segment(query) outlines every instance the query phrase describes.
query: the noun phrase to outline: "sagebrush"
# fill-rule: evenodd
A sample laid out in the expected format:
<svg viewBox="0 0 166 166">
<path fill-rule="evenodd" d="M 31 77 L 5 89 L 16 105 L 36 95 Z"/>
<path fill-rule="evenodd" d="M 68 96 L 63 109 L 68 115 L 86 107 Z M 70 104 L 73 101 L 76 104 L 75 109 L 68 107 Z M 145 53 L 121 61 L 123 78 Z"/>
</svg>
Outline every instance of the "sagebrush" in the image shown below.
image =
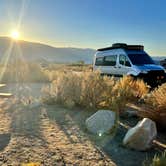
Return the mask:
<svg viewBox="0 0 166 166">
<path fill-rule="evenodd" d="M 17 61 L 17 63 L 11 63 L 5 66 L 2 63 L 0 66 L 1 73 L 0 76 L 0 81 L 4 83 L 10 83 L 27 82 L 48 82 L 49 80 L 49 78 L 47 74 L 42 68 L 39 64 L 27 62 L 26 63 L 23 61 Z"/>
<path fill-rule="evenodd" d="M 148 89 L 146 85 L 142 81 L 138 80 L 134 80 L 129 77 L 125 77 L 117 81 L 113 77 L 101 76 L 99 72 L 83 72 L 79 73 L 69 72 L 61 72 L 57 71 L 59 72 L 54 72 L 54 80 L 50 87 L 44 88 L 45 95 L 44 102 L 51 103 L 59 103 L 65 105 L 69 107 L 80 106 L 86 108 L 95 109 L 100 108 L 117 110 L 121 113 L 123 111 L 127 102 L 137 100 L 142 97 L 147 93 Z"/>
<path fill-rule="evenodd" d="M 165 98 L 166 90 L 166 84 L 164 84 L 162 85 L 153 91 L 147 96 L 145 101 L 145 105 L 144 109 L 143 109 L 139 112 L 140 116 L 145 117 L 147 117 L 155 121 L 159 124 L 164 127 L 166 127 L 166 120 L 165 122 L 166 116 L 166 96 Z"/>
</svg>

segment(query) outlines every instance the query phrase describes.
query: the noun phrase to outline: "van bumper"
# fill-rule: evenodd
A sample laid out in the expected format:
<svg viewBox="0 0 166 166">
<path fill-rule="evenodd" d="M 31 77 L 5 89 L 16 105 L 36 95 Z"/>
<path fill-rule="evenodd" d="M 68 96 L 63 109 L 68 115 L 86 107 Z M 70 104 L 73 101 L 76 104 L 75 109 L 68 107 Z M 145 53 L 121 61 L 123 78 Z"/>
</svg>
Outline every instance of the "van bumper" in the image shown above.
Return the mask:
<svg viewBox="0 0 166 166">
<path fill-rule="evenodd" d="M 141 73 L 136 77 L 142 79 L 146 82 L 146 83 L 152 87 L 152 88 L 157 87 L 166 82 L 166 73 L 163 71 L 149 71 L 147 74 Z"/>
</svg>

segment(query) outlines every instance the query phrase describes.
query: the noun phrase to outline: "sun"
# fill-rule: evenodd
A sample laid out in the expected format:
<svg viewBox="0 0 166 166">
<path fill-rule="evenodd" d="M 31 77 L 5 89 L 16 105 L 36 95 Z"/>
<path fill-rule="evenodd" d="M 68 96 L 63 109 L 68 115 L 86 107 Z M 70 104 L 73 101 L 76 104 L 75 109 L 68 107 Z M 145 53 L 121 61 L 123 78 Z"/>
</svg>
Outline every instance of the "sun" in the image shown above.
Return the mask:
<svg viewBox="0 0 166 166">
<path fill-rule="evenodd" d="M 10 37 L 11 35 L 11 39 L 12 38 L 15 40 L 19 40 L 20 36 L 19 32 L 17 30 L 13 30 L 11 33 Z"/>
</svg>

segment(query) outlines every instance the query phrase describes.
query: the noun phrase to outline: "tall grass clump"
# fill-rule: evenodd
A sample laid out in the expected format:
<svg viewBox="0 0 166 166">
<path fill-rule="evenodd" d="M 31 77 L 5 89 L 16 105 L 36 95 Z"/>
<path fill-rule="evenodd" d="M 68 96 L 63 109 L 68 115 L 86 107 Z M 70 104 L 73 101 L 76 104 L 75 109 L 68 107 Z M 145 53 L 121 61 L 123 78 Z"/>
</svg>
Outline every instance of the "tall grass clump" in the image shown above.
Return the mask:
<svg viewBox="0 0 166 166">
<path fill-rule="evenodd" d="M 165 166 L 166 164 L 166 150 L 161 156 L 157 155 L 154 156 L 151 166 Z"/>
<path fill-rule="evenodd" d="M 113 89 L 114 99 L 117 104 L 117 106 L 119 106 L 118 110 L 121 112 L 119 113 L 123 112 L 125 106 L 127 102 L 134 103 L 138 101 L 139 99 L 144 98 L 144 97 L 148 92 L 149 90 L 147 86 L 143 81 L 144 80 L 136 80 L 131 77 L 127 76 L 125 77 L 124 77 L 118 81 L 116 83 L 114 88 Z"/>
<path fill-rule="evenodd" d="M 166 95 L 165 97 L 166 91 L 166 84 L 164 84 L 162 85 L 150 93 L 147 97 L 145 101 L 145 106 L 144 110 L 143 110 L 139 112 L 140 116 L 145 117 L 147 117 L 155 121 L 159 124 L 164 127 L 166 127 L 166 120 L 165 122 L 166 116 Z"/>
<path fill-rule="evenodd" d="M 154 158 L 153 157 L 151 164 L 150 162 L 150 165 L 148 160 L 146 161 L 144 161 L 143 166 L 166 166 L 166 151 L 164 152 L 160 155 L 155 155 Z"/>
<path fill-rule="evenodd" d="M 110 109 L 118 111 L 121 113 L 124 109 L 126 104 L 130 101 L 132 101 L 142 97 L 147 91 L 146 85 L 140 81 L 136 81 L 131 78 L 125 77 L 117 81 L 113 77 L 101 76 L 99 72 L 84 72 L 80 73 L 68 72 L 57 72 L 53 74 L 55 79 L 52 83 L 51 86 L 44 89 L 45 95 L 44 102 L 49 103 L 59 103 L 71 107 L 78 106 L 90 109 Z"/>
</svg>

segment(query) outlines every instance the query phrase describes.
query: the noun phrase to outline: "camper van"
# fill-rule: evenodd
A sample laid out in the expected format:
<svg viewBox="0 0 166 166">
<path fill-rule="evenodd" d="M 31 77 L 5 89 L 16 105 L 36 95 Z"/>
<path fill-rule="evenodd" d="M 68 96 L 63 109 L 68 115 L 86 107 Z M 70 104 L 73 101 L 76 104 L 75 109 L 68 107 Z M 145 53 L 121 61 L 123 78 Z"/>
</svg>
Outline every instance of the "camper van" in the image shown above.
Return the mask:
<svg viewBox="0 0 166 166">
<path fill-rule="evenodd" d="M 129 45 L 122 43 L 115 43 L 110 47 L 98 49 L 94 57 L 93 69 L 94 71 L 98 70 L 100 71 L 102 75 L 107 75 L 119 77 L 126 75 L 133 76 L 131 77 L 143 79 L 146 83 L 152 87 L 157 86 L 165 82 L 166 78 L 166 76 L 165 71 L 163 67 L 159 65 L 156 65 L 154 61 L 152 59 L 144 50 L 144 46 L 140 45 Z"/>
</svg>

